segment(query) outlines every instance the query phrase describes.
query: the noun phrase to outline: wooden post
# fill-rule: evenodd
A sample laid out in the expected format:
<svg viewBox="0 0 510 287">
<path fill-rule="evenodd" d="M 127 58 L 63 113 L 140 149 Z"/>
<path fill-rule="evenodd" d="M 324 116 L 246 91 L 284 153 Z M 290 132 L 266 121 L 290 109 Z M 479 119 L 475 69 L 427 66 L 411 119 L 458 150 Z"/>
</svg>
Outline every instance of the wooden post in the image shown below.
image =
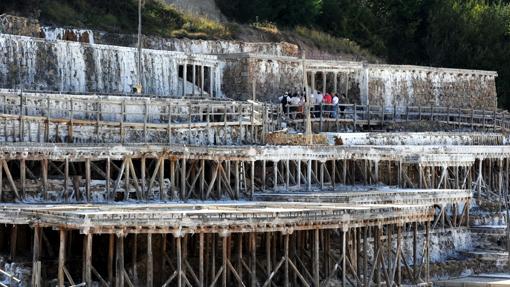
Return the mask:
<svg viewBox="0 0 510 287">
<path fill-rule="evenodd" d="M 121 108 L 120 123 L 120 133 L 121 143 L 124 143 L 125 140 L 124 124 L 126 109 L 126 102 L 124 99 L 121 104 Z"/>
<path fill-rule="evenodd" d="M 67 156 L 65 160 L 64 175 L 64 191 L 63 189 L 64 201 L 67 202 L 68 200 L 68 191 L 69 173 L 69 159 Z"/>
<path fill-rule="evenodd" d="M 186 189 L 187 184 L 186 177 L 187 173 L 186 168 L 187 170 L 186 163 L 186 158 L 182 158 L 181 165 L 181 174 L 180 172 L 181 178 L 181 194 L 180 198 L 183 200 L 187 198 Z"/>
<path fill-rule="evenodd" d="M 274 191 L 276 191 L 278 186 L 278 161 L 273 161 L 273 166 L 274 172 L 273 170 L 274 181 L 273 183 L 274 187 Z"/>
<path fill-rule="evenodd" d="M 66 231 L 65 229 L 61 229 L 59 230 L 60 240 L 59 252 L 58 265 L 58 286 L 60 287 L 64 287 L 65 285 L 65 276 L 64 272 L 65 262 L 66 242 Z"/>
<path fill-rule="evenodd" d="M 152 241 L 152 234 L 150 233 L 148 234 L 147 235 L 147 287 L 152 287 L 153 285 L 153 260 Z"/>
<path fill-rule="evenodd" d="M 192 95 L 194 98 L 195 94 L 196 78 L 196 66 L 194 63 L 192 66 L 192 74 L 193 72 L 192 79 Z"/>
<path fill-rule="evenodd" d="M 48 159 L 46 158 L 41 161 L 41 167 L 43 192 L 43 197 L 46 201 L 48 198 Z M 1 173 L 0 176 L 0 185 L 2 184 L 1 179 Z M 0 167 L 0 169 L 0 174 L 2 171 Z M 0 195 L 1 193 L 1 186 L 0 188 Z M 0 199 L 1 201 L 1 196 Z"/>
<path fill-rule="evenodd" d="M 346 261 L 347 257 L 346 250 L 346 235 L 347 231 L 345 227 L 344 228 L 342 231 L 342 273 L 342 287 L 345 287 L 346 285 L 346 272 L 347 274 L 346 267 Z"/>
<path fill-rule="evenodd" d="M 84 264 L 85 274 L 84 282 L 86 283 L 86 286 L 92 286 L 91 268 L 92 266 L 92 234 L 88 233 L 87 235 L 86 233 L 84 240 L 86 241 L 85 244 L 85 257 L 83 261 Z"/>
<path fill-rule="evenodd" d="M 204 271 L 204 257 L 205 235 L 204 233 L 200 233 L 199 236 L 199 279 L 200 287 L 201 287 L 205 286 L 204 277 L 205 272 Z"/>
<path fill-rule="evenodd" d="M 166 190 L 165 192 L 164 185 L 164 170 L 165 160 L 162 156 L 160 159 L 159 172 L 159 180 L 160 198 L 161 200 L 166 201 L 167 199 Z"/>
<path fill-rule="evenodd" d="M 40 253 L 41 233 L 41 227 L 37 226 L 34 229 L 33 251 L 33 255 L 32 276 L 32 286 L 35 287 L 40 287 L 42 282 L 41 281 L 40 257 Z"/>
<path fill-rule="evenodd" d="M 141 180 L 141 187 L 142 199 L 148 200 L 149 194 L 148 190 L 146 188 L 146 160 L 145 156 L 142 156 L 141 160 L 140 158 L 141 166 L 140 174 Z"/>
<path fill-rule="evenodd" d="M 204 82 L 205 78 L 204 65 L 201 65 L 200 70 L 201 73 L 200 84 L 201 91 L 200 92 L 201 97 L 205 96 L 204 95 Z"/>
<path fill-rule="evenodd" d="M 183 285 L 183 277 L 182 258 L 182 238 L 179 236 L 176 237 L 176 242 L 177 270 L 178 274 L 177 275 L 178 283 L 178 287 L 182 287 Z"/>
<path fill-rule="evenodd" d="M 91 196 L 91 165 L 90 158 L 87 158 L 85 162 L 86 183 L 86 201 L 87 203 L 90 202 Z"/>
<path fill-rule="evenodd" d="M 250 287 L 257 287 L 257 281 L 256 272 L 257 268 L 256 259 L 256 233 L 252 232 L 250 234 L 250 244 L 249 242 L 250 248 L 250 258 L 251 264 L 250 262 L 251 276 L 251 280 Z"/>
<path fill-rule="evenodd" d="M 15 256 L 16 258 L 17 246 L 17 225 L 12 225 L 12 227 L 10 237 L 10 260 L 14 260 Z"/>
<path fill-rule="evenodd" d="M 296 179 L 296 184 L 298 188 L 298 190 L 301 186 L 301 159 L 298 159 L 297 162 L 297 166 L 296 170 L 297 168 Z"/>
<path fill-rule="evenodd" d="M 396 260 L 397 264 L 396 268 L 397 268 L 396 282 L 397 286 L 401 286 L 402 277 L 401 266 L 401 256 L 402 234 L 402 225 L 399 224 L 397 227 L 397 248 L 396 252 L 397 256 Z M 407 260 L 407 258 L 404 258 L 404 260 Z"/>
<path fill-rule="evenodd" d="M 116 271 L 115 286 L 118 287 L 123 287 L 124 285 L 124 273 L 123 275 L 124 269 L 124 239 L 123 235 L 119 234 L 116 238 Z"/>
<path fill-rule="evenodd" d="M 234 163 L 234 167 L 235 183 L 235 196 L 236 200 L 239 200 L 240 196 L 240 178 L 239 165 L 239 161 L 236 160 Z"/>
<path fill-rule="evenodd" d="M 266 160 L 262 160 L 262 191 L 265 191 L 266 187 Z"/>
<path fill-rule="evenodd" d="M 288 233 L 284 234 L 284 255 L 285 259 L 284 272 L 284 287 L 288 287 L 290 286 L 289 277 L 289 237 L 290 237 Z"/>
<path fill-rule="evenodd" d="M 205 187 L 205 161 L 206 160 L 202 159 L 200 161 L 200 183 L 199 181 L 200 187 L 200 199 L 202 200 L 206 200 L 205 195 L 206 190 Z"/>
<path fill-rule="evenodd" d="M 222 277 L 222 287 L 227 287 L 227 276 L 228 272 L 227 267 L 228 269 L 227 263 L 228 239 L 227 235 L 222 238 L 222 270 L 223 268 Z"/>
<path fill-rule="evenodd" d="M 138 247 L 138 235 L 139 234 L 136 233 L 132 234 L 132 236 L 133 240 L 132 241 L 132 252 L 131 256 L 132 262 L 132 268 L 133 282 L 135 285 L 139 285 L 138 282 L 138 274 L 137 265 L 138 259 L 137 261 Z"/>
<path fill-rule="evenodd" d="M 183 67 L 183 82 L 182 97 L 185 97 L 186 95 L 187 76 L 187 62 L 184 62 Z"/>
<path fill-rule="evenodd" d="M 313 276 L 314 286 L 316 287 L 320 287 L 320 261 L 319 246 L 320 242 L 319 233 L 319 229 L 315 229 L 314 232 L 314 243 L 313 258 L 314 262 L 313 271 Z"/>
<path fill-rule="evenodd" d="M 312 182 L 312 160 L 308 160 L 307 165 L 307 186 L 306 191 L 311 191 L 312 187 L 311 188 Z"/>
<path fill-rule="evenodd" d="M 115 253 L 114 247 L 115 249 L 115 236 L 114 234 L 110 234 L 109 237 L 108 256 L 107 261 L 108 277 L 108 281 L 111 287 L 112 285 L 113 287 L 114 276 L 113 267 L 114 251 Z"/>
<path fill-rule="evenodd" d="M 250 169 L 251 175 L 251 179 L 250 177 L 251 183 L 251 190 L 250 199 L 253 199 L 255 191 L 255 161 L 252 161 L 251 164 L 251 171 Z M 1 175 L 0 176 L 0 185 L 1 183 Z M 1 174 L 1 169 L 0 168 L 0 172 Z"/>
<path fill-rule="evenodd" d="M 21 199 L 22 201 L 25 196 L 26 190 L 26 163 L 25 159 L 21 159 L 20 162 L 20 172 L 21 190 Z"/>
<path fill-rule="evenodd" d="M 425 251 L 426 249 L 425 258 L 425 271 L 426 283 L 429 284 L 430 282 L 430 271 L 429 273 L 430 267 L 429 268 L 430 260 L 430 249 L 429 251 L 430 243 L 430 222 L 427 222 L 425 225 L 426 238 L 425 241 Z"/>
</svg>

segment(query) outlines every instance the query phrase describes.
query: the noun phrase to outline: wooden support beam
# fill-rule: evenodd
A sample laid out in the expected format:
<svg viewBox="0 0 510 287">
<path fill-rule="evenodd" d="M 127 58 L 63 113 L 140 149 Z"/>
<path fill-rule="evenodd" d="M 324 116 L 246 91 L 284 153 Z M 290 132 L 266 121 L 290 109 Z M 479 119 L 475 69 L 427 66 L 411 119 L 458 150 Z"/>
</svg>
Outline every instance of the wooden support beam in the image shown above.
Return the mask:
<svg viewBox="0 0 510 287">
<path fill-rule="evenodd" d="M 228 255 L 228 237 L 226 236 L 225 235 L 222 239 L 222 271 L 223 269 L 222 276 L 222 287 L 227 287 L 227 282 L 228 282 L 227 278 L 228 272 L 227 265 Z"/>
<path fill-rule="evenodd" d="M 85 167 L 86 181 L 85 190 L 86 194 L 85 196 L 87 204 L 89 201 L 90 203 L 91 195 L 91 162 L 90 158 L 87 158 L 85 162 Z"/>
<path fill-rule="evenodd" d="M 66 242 L 66 232 L 68 232 L 64 229 L 60 229 L 59 231 L 60 239 L 59 251 L 58 264 L 58 286 L 60 287 L 64 287 L 65 285 L 65 276 L 64 272 L 65 264 Z"/>
<path fill-rule="evenodd" d="M 312 177 L 312 160 L 308 160 L 307 165 L 307 186 L 306 190 L 309 191 L 311 191 Z"/>
<path fill-rule="evenodd" d="M 34 229 L 33 251 L 32 270 L 32 285 L 30 286 L 37 287 L 42 287 L 41 272 L 40 251 L 41 235 L 41 227 L 37 226 Z"/>
<path fill-rule="evenodd" d="M 7 162 L 6 160 L 2 160 L 2 163 L 5 174 L 11 186 L 12 190 L 13 191 L 14 191 L 16 198 L 16 200 L 22 200 L 22 198 L 19 193 L 15 183 L 10 172 L 10 170 L 7 164 Z"/>
<path fill-rule="evenodd" d="M 20 178 L 21 188 L 20 190 L 21 194 L 21 198 L 25 198 L 24 197 L 26 193 L 26 169 L 27 171 L 26 165 L 26 161 L 25 159 L 21 159 L 20 162 Z"/>
<path fill-rule="evenodd" d="M 152 240 L 152 234 L 148 233 L 150 234 L 147 234 L 147 275 L 146 273 L 147 279 L 147 287 L 152 287 L 153 285 L 153 259 Z"/>
<path fill-rule="evenodd" d="M 84 267 L 85 271 L 85 277 L 83 280 L 86 284 L 86 286 L 92 286 L 92 276 L 91 272 L 92 262 L 92 238 L 93 234 L 89 233 L 87 234 L 86 234 L 84 239 L 85 241 L 85 245 L 84 243 L 85 249 L 85 257 L 83 260 Z"/>
<path fill-rule="evenodd" d="M 167 199 L 167 195 L 166 191 L 164 187 L 164 176 L 165 162 L 165 158 L 163 157 L 160 158 L 159 171 L 159 180 L 160 198 L 161 200 L 166 201 Z"/>
<path fill-rule="evenodd" d="M 177 238 L 176 236 L 176 245 L 177 267 L 178 277 L 177 275 L 178 283 L 178 287 L 182 287 L 183 285 L 183 273 L 182 254 L 182 238 L 178 236 Z"/>
<path fill-rule="evenodd" d="M 316 287 L 320 287 L 320 257 L 319 246 L 320 242 L 319 233 L 320 229 L 316 229 L 314 230 L 314 234 L 313 245 L 314 243 L 313 252 L 313 279 L 314 284 L 312 284 Z"/>
<path fill-rule="evenodd" d="M 63 189 L 64 197 L 64 202 L 67 202 L 69 198 L 67 187 L 69 184 L 69 158 L 66 157 L 65 161 L 64 174 L 64 191 Z"/>
<path fill-rule="evenodd" d="M 43 197 L 46 201 L 48 198 L 48 159 L 46 158 L 41 161 L 41 167 L 42 185 L 42 189 Z M 1 173 L 1 169 L 0 171 Z"/>
<path fill-rule="evenodd" d="M 10 237 L 10 257 L 9 255 L 10 260 L 14 260 L 15 256 L 16 258 L 17 250 L 17 240 L 18 226 L 16 225 L 12 225 Z"/>
<path fill-rule="evenodd" d="M 257 287 L 258 283 L 256 269 L 257 271 L 257 261 L 256 246 L 257 248 L 256 242 L 256 238 L 257 234 L 253 232 L 251 232 L 249 236 L 249 240 L 250 240 L 249 244 L 250 248 L 250 268 L 251 272 L 250 277 L 251 275 L 250 286 L 253 287 Z"/>
<path fill-rule="evenodd" d="M 288 287 L 290 286 L 289 275 L 289 260 L 290 262 L 289 255 L 289 244 L 290 236 L 287 232 L 285 235 L 284 233 L 284 255 L 285 259 L 284 268 L 284 287 Z"/>
<path fill-rule="evenodd" d="M 199 236 L 199 274 L 198 278 L 199 278 L 200 287 L 201 287 L 205 286 L 204 275 L 205 277 L 204 266 L 204 253 L 205 239 L 205 235 L 204 233 L 200 233 Z"/>
<path fill-rule="evenodd" d="M 184 157 L 181 161 L 181 167 L 180 165 L 181 170 L 180 174 L 181 176 L 180 181 L 181 185 L 180 198 L 183 200 L 187 198 L 187 176 L 186 178 L 187 173 L 187 169 L 186 165 L 187 163 L 187 159 L 185 158 Z"/>
<path fill-rule="evenodd" d="M 124 236 L 122 235 L 117 235 L 116 240 L 116 265 L 115 286 L 118 287 L 124 287 L 124 256 Z"/>
<path fill-rule="evenodd" d="M 347 243 L 346 236 L 347 230 L 344 229 L 342 232 L 342 287 L 345 287 L 346 285 L 346 275 L 347 271 L 346 266 L 346 261 L 347 257 L 346 248 Z"/>
</svg>

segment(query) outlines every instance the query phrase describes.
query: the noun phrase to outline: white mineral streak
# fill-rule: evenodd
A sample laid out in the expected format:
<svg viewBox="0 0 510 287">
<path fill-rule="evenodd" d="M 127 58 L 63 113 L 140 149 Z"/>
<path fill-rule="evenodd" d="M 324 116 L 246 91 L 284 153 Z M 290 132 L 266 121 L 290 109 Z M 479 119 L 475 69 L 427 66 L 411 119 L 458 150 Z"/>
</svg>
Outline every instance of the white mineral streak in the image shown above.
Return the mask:
<svg viewBox="0 0 510 287">
<path fill-rule="evenodd" d="M 71 33 L 76 36 L 76 41 L 80 42 L 84 42 L 86 39 L 90 45 L 95 43 L 94 38 L 94 31 L 87 29 L 71 29 L 55 27 L 41 27 L 43 32 L 46 40 L 54 41 L 57 40 L 65 40 L 65 33 Z M 84 36 L 86 33 L 87 37 Z"/>
<path fill-rule="evenodd" d="M 23 88 L 27 90 L 51 90 L 67 92 L 85 92 L 118 93 L 122 94 L 131 93 L 138 80 L 137 63 L 137 52 L 136 48 L 100 45 L 91 45 L 74 42 L 56 40 L 51 42 L 28 37 L 0 34 L 0 85 L 5 88 Z M 178 66 L 178 60 L 189 59 L 185 53 L 156 50 L 144 50 L 142 60 L 142 84 L 144 88 L 144 93 L 162 96 L 180 96 L 183 88 L 179 89 Z M 199 65 L 216 66 L 218 62 L 215 56 L 201 55 L 193 55 L 193 60 Z M 188 79 L 186 91 L 190 93 L 194 89 Z M 215 90 L 219 90 L 219 81 L 215 81 Z M 195 87 L 195 93 L 200 94 L 200 87 Z"/>
<path fill-rule="evenodd" d="M 507 139 L 503 134 L 495 133 L 456 133 L 434 132 L 428 132 L 424 133 L 420 132 L 413 133 L 409 132 L 410 133 L 327 133 L 328 140 L 330 144 L 334 145 L 337 139 L 341 139 L 342 145 L 346 146 L 367 145 L 409 145 L 413 146 L 430 145 L 503 145 L 508 143 Z"/>
<path fill-rule="evenodd" d="M 0 283 L 5 284 L 4 286 L 14 286 L 23 287 L 30 286 L 30 283 L 32 271 L 31 267 L 28 267 L 27 264 L 23 265 L 22 263 L 14 262 L 10 262 L 4 257 L 0 257 L 0 263 L 1 269 L 8 273 L 21 280 L 20 284 L 13 284 L 10 279 L 6 276 L 1 276 Z"/>
</svg>

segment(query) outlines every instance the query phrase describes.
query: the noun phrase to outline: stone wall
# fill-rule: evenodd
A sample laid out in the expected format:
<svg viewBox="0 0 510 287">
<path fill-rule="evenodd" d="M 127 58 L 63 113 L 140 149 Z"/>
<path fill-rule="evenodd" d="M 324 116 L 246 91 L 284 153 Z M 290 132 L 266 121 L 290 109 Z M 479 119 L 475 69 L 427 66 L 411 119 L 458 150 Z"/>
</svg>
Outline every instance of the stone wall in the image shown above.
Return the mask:
<svg viewBox="0 0 510 287">
<path fill-rule="evenodd" d="M 123 93 L 131 92 L 137 78 L 135 49 L 126 46 L 136 46 L 136 36 L 96 32 L 88 30 L 39 27 L 38 23 L 25 18 L 2 15 L 0 19 L 0 30 L 10 34 L 35 35 L 39 29 L 38 36 L 51 41 L 47 42 L 33 38 L 0 35 L 0 87 L 8 88 L 19 87 L 22 82 L 25 89 L 82 92 Z M 209 41 L 182 39 L 166 39 L 155 37 L 145 37 L 143 46 L 153 48 L 144 50 L 143 64 L 144 76 L 142 80 L 147 94 L 182 96 L 182 80 L 178 76 L 178 60 L 188 58 L 187 54 L 194 54 L 196 59 L 211 59 L 216 74 L 214 79 L 216 96 L 224 95 L 239 100 L 252 99 L 255 86 L 256 100 L 274 101 L 286 91 L 302 90 L 303 72 L 302 61 L 297 57 L 300 53 L 298 46 L 287 43 L 252 43 L 237 41 Z M 308 86 L 312 87 L 310 74 L 314 73 L 315 88 L 320 91 L 325 88 L 321 74 L 326 73 L 326 90 L 345 93 L 350 103 L 391 106 L 428 105 L 491 109 L 497 107 L 496 72 L 421 67 L 415 66 L 369 65 L 359 62 L 309 60 L 305 62 L 309 79 Z M 203 54 L 220 54 L 221 62 L 212 57 Z M 117 44 L 122 46 L 107 46 L 102 44 Z M 195 90 L 190 88 L 186 83 L 186 90 Z"/>
<path fill-rule="evenodd" d="M 41 28 L 37 20 L 27 18 L 23 17 L 15 16 L 4 14 L 0 15 L 0 33 L 21 35 L 24 36 L 38 37 L 40 34 Z"/>
<path fill-rule="evenodd" d="M 297 45 L 285 42 L 247 42 L 231 40 L 200 40 L 154 37 L 156 36 L 144 36 L 143 43 L 144 48 L 150 49 L 174 51 L 199 54 L 226 54 L 249 53 L 277 56 L 299 56 L 299 48 Z M 37 37 L 49 40 L 62 40 L 86 43 L 132 47 L 137 47 L 137 35 L 131 34 L 123 34 L 111 33 L 86 29 L 41 26 L 37 20 L 33 19 L 4 14 L 0 16 L 0 33 L 24 36 Z M 176 2 L 175 5 L 191 5 L 188 1 L 172 0 L 167 0 L 170 2 Z M 193 1 L 198 3 L 203 1 Z"/>
<path fill-rule="evenodd" d="M 227 96 L 237 100 L 245 100 L 253 98 L 253 90 L 255 87 L 256 100 L 261 101 L 274 101 L 286 91 L 292 92 L 296 89 L 301 90 L 303 86 L 303 74 L 302 63 L 297 58 L 287 57 L 271 57 L 262 55 L 248 54 L 239 54 L 237 55 L 230 55 L 221 57 L 226 63 L 223 75 L 222 91 Z"/>
<path fill-rule="evenodd" d="M 188 53 L 205 54 L 226 54 L 249 53 L 277 56 L 299 56 L 299 46 L 285 42 L 247 42 L 231 40 L 198 40 L 174 38 L 165 38 L 153 36 L 144 36 L 143 41 L 143 47 L 149 49 L 176 51 Z M 76 41 L 108 45 L 114 45 L 132 47 L 137 47 L 137 36 L 129 34 L 119 34 L 88 30 L 84 29 L 69 29 L 50 27 L 42 27 L 41 37 L 50 40 L 61 40 Z"/>
<path fill-rule="evenodd" d="M 28 90 L 44 90 L 83 93 L 88 92 L 122 94 L 131 93 L 138 80 L 137 63 L 137 50 L 133 48 L 101 45 L 91 45 L 65 41 L 46 41 L 34 38 L 10 35 L 0 34 L 0 88 L 22 88 Z M 219 84 L 221 78 L 219 74 L 219 63 L 216 56 L 206 55 L 188 55 L 183 53 L 157 50 L 144 50 L 142 58 L 142 69 L 143 73 L 141 81 L 144 88 L 144 93 L 159 96 L 181 96 L 182 80 L 179 76 L 178 65 L 183 63 L 210 66 L 216 77 L 214 91 L 220 97 Z"/>
<path fill-rule="evenodd" d="M 328 61 L 307 61 L 307 69 L 310 79 L 315 76 L 315 89 L 322 92 L 324 86 L 323 79 L 325 74 L 327 91 L 334 91 L 333 81 L 336 75 L 337 91 L 348 94 L 349 102 L 389 107 L 413 105 L 430 106 L 447 106 L 459 108 L 479 108 L 492 109 L 497 106 L 497 96 L 495 80 L 497 73 L 489 71 L 437 68 L 418 66 L 384 65 L 364 64 L 360 62 Z M 349 83 L 346 90 L 345 81 L 346 77 Z"/>
<path fill-rule="evenodd" d="M 368 65 L 368 100 L 369 104 L 390 106 L 421 105 L 430 105 L 469 108 L 483 108 L 492 109 L 497 106 L 497 95 L 495 81 L 497 74 L 493 72 L 468 70 L 434 68 L 411 66 L 373 65 Z M 360 81 L 362 81 L 363 75 L 360 75 Z"/>
</svg>

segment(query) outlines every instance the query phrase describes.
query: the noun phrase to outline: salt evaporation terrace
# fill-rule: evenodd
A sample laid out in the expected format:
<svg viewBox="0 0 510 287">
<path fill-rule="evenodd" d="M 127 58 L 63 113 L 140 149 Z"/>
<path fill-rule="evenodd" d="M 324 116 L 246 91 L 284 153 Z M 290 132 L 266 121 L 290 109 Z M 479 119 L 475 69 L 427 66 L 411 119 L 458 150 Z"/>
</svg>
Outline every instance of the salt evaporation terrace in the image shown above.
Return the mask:
<svg viewBox="0 0 510 287">
<path fill-rule="evenodd" d="M 270 44 L 250 44 L 248 54 L 236 43 L 179 42 L 180 47 L 199 47 L 204 54 L 191 54 L 187 51 L 143 50 L 144 95 L 130 94 L 137 77 L 136 49 L 109 45 L 91 31 L 43 28 L 46 39 L 15 35 L 0 34 L 0 179 L 0 278 L 6 286 L 307 286 L 430 286 L 432 282 L 464 274 L 504 271 L 509 257 L 505 250 L 506 202 L 510 180 L 509 112 L 496 109 L 494 72 L 383 65 L 337 61 L 307 60 L 281 54 L 283 43 L 273 55 L 253 53 L 259 49 L 269 53 Z M 321 107 L 319 115 L 312 120 L 312 129 L 325 139 L 321 144 L 307 145 L 294 139 L 304 130 L 305 120 L 294 112 L 282 110 L 281 106 L 267 101 L 275 89 L 305 86 L 312 90 L 345 91 L 352 102 L 337 108 L 337 117 L 331 117 L 329 107 Z M 248 97 L 237 90 L 251 90 L 251 80 L 256 81 L 256 94 Z M 207 55 L 214 47 L 231 47 L 222 54 Z M 79 42 L 61 41 L 64 35 L 83 33 L 73 37 Z M 276 88 L 268 79 L 279 79 Z"/>
</svg>

